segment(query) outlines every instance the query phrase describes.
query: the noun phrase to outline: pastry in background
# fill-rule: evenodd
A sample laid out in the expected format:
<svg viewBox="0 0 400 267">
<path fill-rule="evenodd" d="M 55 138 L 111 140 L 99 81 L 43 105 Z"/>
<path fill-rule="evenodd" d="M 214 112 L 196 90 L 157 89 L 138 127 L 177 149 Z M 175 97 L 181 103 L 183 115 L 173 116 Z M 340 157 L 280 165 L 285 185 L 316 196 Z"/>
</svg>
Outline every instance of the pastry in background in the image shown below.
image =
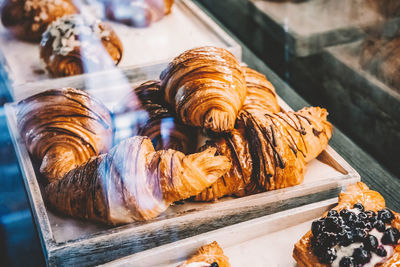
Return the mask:
<svg viewBox="0 0 400 267">
<path fill-rule="evenodd" d="M 274 86 L 267 80 L 266 76 L 248 67 L 242 67 L 245 77 L 247 88 L 247 95 L 242 109 L 251 112 L 251 110 L 267 110 L 274 113 L 280 111 L 280 108 L 278 104 L 276 92 Z"/>
<path fill-rule="evenodd" d="M 125 24 L 130 26 L 137 27 L 147 27 L 152 23 L 161 20 L 163 17 L 171 12 L 171 9 L 174 2 L 173 0 L 98 0 L 98 1 L 102 7 L 104 15 L 107 19 Z"/>
<path fill-rule="evenodd" d="M 65 15 L 78 13 L 79 12 L 72 0 L 56 0 L 58 1 L 50 0 L 5 0 L 2 5 L 1 20 L 4 26 L 13 33 L 13 35 L 19 39 L 34 42 L 39 42 L 43 33 L 47 28 L 50 23 Z"/>
<path fill-rule="evenodd" d="M 63 177 L 66 173 L 87 161 L 90 157 L 95 156 L 108 151 L 112 144 L 112 132 L 111 117 L 109 112 L 106 107 L 86 92 L 71 88 L 49 90 L 38 94 L 19 102 L 17 115 L 18 121 L 18 129 L 24 142 L 29 152 L 35 161 L 39 163 L 40 167 L 40 173 L 46 178 L 48 182 L 52 182 Z"/>
<path fill-rule="evenodd" d="M 122 57 L 123 50 L 121 42 L 117 35 L 110 26 L 91 17 L 77 14 L 62 17 L 51 24 L 43 35 L 40 45 L 40 56 L 50 74 L 55 77 L 69 76 L 103 70 L 112 68 L 119 63 Z"/>
<path fill-rule="evenodd" d="M 186 261 L 177 267 L 230 267 L 229 258 L 225 255 L 223 250 L 216 241 L 211 243 L 200 247 L 196 253 Z"/>
<path fill-rule="evenodd" d="M 235 195 L 239 196 L 283 188 L 300 184 L 304 178 L 306 170 L 306 164 L 319 155 L 327 146 L 332 134 L 332 126 L 327 120 L 327 111 L 318 107 L 309 107 L 296 112 L 286 112 L 274 113 L 266 111 L 259 111 L 251 113 L 247 111 L 241 111 L 238 118 L 237 129 L 219 139 L 209 142 L 208 146 L 216 147 L 219 154 L 227 156 L 232 162 L 232 168 L 214 184 L 195 197 L 195 201 L 206 201 L 215 200 L 225 195 Z"/>
<path fill-rule="evenodd" d="M 171 149 L 155 151 L 149 138 L 137 136 L 123 141 L 114 147 L 106 154 L 91 158 L 88 162 L 72 170 L 63 178 L 48 185 L 45 190 L 47 202 L 51 208 L 63 214 L 78 218 L 82 218 L 113 225 L 153 219 L 168 208 L 170 204 L 197 194 L 213 183 L 232 166 L 225 156 L 215 156 L 215 149 L 210 148 L 202 152 L 185 156 L 183 153 Z"/>
<path fill-rule="evenodd" d="M 215 132 L 225 132 L 233 129 L 237 115 L 241 108 L 246 97 L 247 89 L 245 78 L 241 67 L 235 57 L 228 50 L 209 46 L 189 50 L 176 57 L 161 74 L 161 85 L 164 91 L 166 100 L 174 109 L 179 119 L 185 124 L 209 129 Z"/>
<path fill-rule="evenodd" d="M 147 81 L 134 89 L 128 94 L 118 106 L 118 110 L 114 114 L 114 119 L 118 127 L 119 131 L 124 133 L 124 138 L 138 135 L 142 136 L 146 136 L 150 138 L 156 150 L 166 149 L 170 148 L 187 154 L 195 152 L 197 142 L 197 129 L 183 124 L 179 122 L 174 113 L 164 99 L 163 92 L 160 85 L 160 81 Z"/>
<path fill-rule="evenodd" d="M 343 266 L 370 266 L 381 267 L 398 266 L 400 261 L 400 246 L 399 242 L 400 236 L 400 215 L 397 213 L 385 208 L 385 201 L 381 195 L 377 192 L 369 189 L 364 183 L 360 182 L 356 184 L 348 186 L 347 190 L 339 195 L 339 202 L 337 206 L 323 215 L 323 217 L 313 222 L 310 230 L 295 244 L 293 256 L 299 267 L 306 266 L 312 267 Z"/>
<path fill-rule="evenodd" d="M 400 92 L 400 56 L 400 36 L 398 35 L 389 38 L 378 36 L 372 34 L 364 40 L 361 46 L 360 55 L 360 64 L 363 69 L 374 75 L 381 81 L 396 90 Z"/>
</svg>

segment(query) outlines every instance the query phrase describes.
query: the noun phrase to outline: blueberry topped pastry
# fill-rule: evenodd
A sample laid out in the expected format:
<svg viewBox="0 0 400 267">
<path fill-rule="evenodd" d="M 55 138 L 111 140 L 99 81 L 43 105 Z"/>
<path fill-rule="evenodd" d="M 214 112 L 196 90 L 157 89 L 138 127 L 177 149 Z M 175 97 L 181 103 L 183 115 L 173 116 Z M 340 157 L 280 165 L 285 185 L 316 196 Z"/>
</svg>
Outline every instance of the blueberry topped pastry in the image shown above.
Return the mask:
<svg viewBox="0 0 400 267">
<path fill-rule="evenodd" d="M 384 199 L 378 192 L 370 190 L 364 183 L 358 183 L 348 187 L 346 192 L 340 194 L 338 206 L 328 212 L 321 218 L 312 222 L 311 229 L 307 234 L 302 237 L 300 241 L 295 244 L 293 255 L 299 266 L 322 266 L 345 267 L 355 266 L 359 267 L 390 266 L 396 266 L 400 265 L 400 246 L 399 242 L 400 238 L 400 215 L 386 208 Z"/>
<path fill-rule="evenodd" d="M 187 260 L 177 267 L 228 267 L 230 266 L 228 257 L 224 253 L 222 249 L 216 241 L 211 243 L 203 246 L 199 248 L 197 252 L 191 257 Z"/>
</svg>

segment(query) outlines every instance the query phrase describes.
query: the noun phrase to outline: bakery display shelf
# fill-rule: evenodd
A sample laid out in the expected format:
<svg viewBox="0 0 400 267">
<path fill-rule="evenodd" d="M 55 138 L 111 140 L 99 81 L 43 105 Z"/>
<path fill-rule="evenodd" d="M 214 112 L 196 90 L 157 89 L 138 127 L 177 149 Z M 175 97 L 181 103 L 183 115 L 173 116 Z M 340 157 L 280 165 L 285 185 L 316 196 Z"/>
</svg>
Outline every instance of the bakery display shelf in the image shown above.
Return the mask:
<svg viewBox="0 0 400 267">
<path fill-rule="evenodd" d="M 244 221 L 287 209 L 333 197 L 345 186 L 360 180 L 358 173 L 339 155 L 329 146 L 319 157 L 308 164 L 308 168 L 304 181 L 301 185 L 240 198 L 227 197 L 213 203 L 195 203 L 187 201 L 173 205 L 164 213 L 156 219 L 144 222 L 139 222 L 117 227 L 111 227 L 80 220 L 59 216 L 46 209 L 37 175 L 32 161 L 17 129 L 16 103 L 10 103 L 5 106 L 8 125 L 20 164 L 26 189 L 30 202 L 32 211 L 41 240 L 46 261 L 49 266 L 62 265 L 66 266 L 83 264 L 90 265 L 102 263 L 154 247 Z M 120 77 L 128 77 L 125 79 L 115 80 L 107 83 L 103 74 L 92 74 L 54 80 L 49 84 L 29 85 L 30 91 L 37 93 L 49 88 L 74 86 L 83 89 L 95 85 L 91 93 L 104 102 L 110 109 L 129 89 L 131 84 L 137 84 L 156 74 L 150 65 L 147 73 L 143 68 L 120 73 Z M 279 102 L 283 109 L 291 110 L 280 98 Z M 110 75 L 116 79 L 117 75 Z M 118 128 L 115 135 L 118 136 Z"/>
<path fill-rule="evenodd" d="M 118 67 L 123 69 L 151 64 L 160 65 L 156 63 L 168 62 L 177 55 L 188 49 L 205 45 L 211 45 L 225 48 L 232 52 L 240 61 L 241 57 L 241 46 L 222 29 L 195 4 L 190 0 L 176 0 L 171 14 L 145 28 L 136 28 L 113 22 L 109 22 L 123 43 L 124 51 L 123 57 Z M 32 82 L 51 79 L 44 70 L 44 66 L 39 57 L 39 45 L 37 44 L 20 41 L 16 39 L 0 24 L 0 62 L 6 72 L 11 85 L 9 89 L 12 96 L 14 97 L 20 93 L 16 90 L 16 86 Z"/>
<path fill-rule="evenodd" d="M 295 260 L 292 257 L 292 252 L 295 244 L 311 227 L 311 222 L 317 218 L 337 204 L 337 198 L 331 199 L 276 213 L 216 230 L 145 251 L 107 263 L 100 266 L 109 267 L 117 267 L 134 266 L 149 267 L 153 266 L 164 267 L 175 267 L 191 255 L 193 255 L 200 246 L 216 241 L 223 249 L 225 254 L 228 258 L 232 267 L 251 266 L 296 266 Z"/>
</svg>

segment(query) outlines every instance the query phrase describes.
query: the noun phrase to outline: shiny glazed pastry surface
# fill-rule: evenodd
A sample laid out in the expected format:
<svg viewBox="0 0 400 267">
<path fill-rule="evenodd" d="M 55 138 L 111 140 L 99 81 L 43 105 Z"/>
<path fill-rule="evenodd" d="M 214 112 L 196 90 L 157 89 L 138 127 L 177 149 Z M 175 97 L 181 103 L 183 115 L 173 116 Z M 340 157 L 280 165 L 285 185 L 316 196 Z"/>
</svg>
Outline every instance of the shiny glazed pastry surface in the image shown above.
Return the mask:
<svg viewBox="0 0 400 267">
<path fill-rule="evenodd" d="M 211 148 L 199 153 L 186 156 L 181 152 L 173 150 L 165 150 L 155 151 L 150 139 L 138 136 L 124 140 L 106 154 L 91 158 L 88 162 L 72 170 L 62 179 L 52 183 L 46 187 L 46 196 L 49 206 L 59 212 L 74 217 L 83 218 L 114 225 L 146 220 L 154 218 L 167 209 L 172 202 L 178 201 L 197 194 L 213 183 L 231 167 L 227 158 L 223 156 L 214 156 L 216 150 Z"/>
<path fill-rule="evenodd" d="M 149 137 L 154 145 L 156 150 L 165 149 L 172 149 L 180 151 L 186 154 L 194 152 L 197 141 L 197 129 L 183 124 L 178 121 L 175 114 L 164 100 L 163 93 L 161 89 L 159 81 L 148 81 L 133 89 L 127 96 L 119 106 L 118 111 L 114 113 L 114 118 L 118 120 L 122 119 L 130 123 L 126 126 L 131 129 L 131 136 L 139 135 Z"/>
<path fill-rule="evenodd" d="M 50 182 L 60 178 L 66 173 L 85 162 L 91 157 L 107 151 L 112 146 L 112 132 L 111 117 L 109 112 L 105 106 L 85 92 L 80 90 L 69 88 L 46 91 L 28 98 L 22 101 L 18 105 L 18 128 L 26 145 L 29 152 L 40 165 L 40 173 Z"/>
<path fill-rule="evenodd" d="M 2 5 L 1 20 L 4 26 L 14 34 L 19 39 L 34 42 L 39 42 L 43 33 L 47 28 L 50 23 L 65 15 L 74 14 L 79 12 L 74 4 L 72 0 L 5 0 Z"/>
<path fill-rule="evenodd" d="M 211 243 L 200 247 L 196 253 L 186 261 L 177 267 L 230 267 L 229 260 L 227 256 L 225 255 L 223 250 L 216 241 Z"/>
<path fill-rule="evenodd" d="M 40 56 L 46 66 L 46 68 L 51 75 L 56 77 L 69 76 L 80 74 L 93 72 L 107 69 L 111 69 L 121 61 L 123 51 L 122 44 L 115 32 L 109 25 L 88 16 L 78 15 L 65 16 L 55 21 L 51 24 L 43 35 L 40 45 Z"/>
<path fill-rule="evenodd" d="M 233 55 L 225 49 L 213 47 L 202 47 L 189 50 L 176 57 L 161 74 L 162 87 L 165 92 L 165 99 L 175 110 L 179 119 L 184 123 L 189 125 L 201 127 L 217 132 L 222 132 L 232 130 L 234 126 L 237 115 L 243 104 L 246 96 L 247 90 L 245 78 L 242 70 L 239 64 Z"/>
<path fill-rule="evenodd" d="M 299 266 L 315 266 L 319 267 L 338 266 L 367 266 L 383 267 L 396 266 L 400 265 L 400 246 L 397 241 L 400 237 L 396 237 L 386 233 L 397 232 L 400 228 L 400 215 L 385 208 L 385 200 L 378 192 L 371 190 L 362 181 L 348 187 L 346 192 L 340 193 L 338 205 L 330 211 L 324 214 L 323 218 L 313 222 L 312 230 L 308 232 L 295 244 L 293 256 Z M 316 256 L 315 252 L 317 248 L 313 243 L 316 238 L 315 235 L 321 231 L 319 226 L 322 219 L 325 219 L 325 232 L 327 226 L 329 229 L 335 225 L 331 223 L 327 225 L 326 217 L 340 216 L 343 220 L 343 217 L 347 226 L 353 219 L 356 225 L 348 228 L 353 231 L 351 236 L 344 235 L 345 239 L 341 238 L 338 240 L 340 246 L 335 249 L 347 248 L 354 249 L 352 256 L 346 256 L 337 252 L 332 252 L 326 257 L 327 262 L 321 262 L 320 258 Z M 361 213 L 371 216 L 364 219 L 364 223 L 356 222 L 362 218 Z M 371 230 L 367 233 L 363 230 L 357 230 L 358 228 L 363 229 L 364 226 Z M 381 235 L 381 241 L 375 238 L 376 235 Z M 351 215 L 349 211 L 353 213 L 358 212 L 358 216 Z M 377 222 L 383 220 L 383 226 Z M 389 250 L 393 252 L 392 256 L 388 253 Z M 393 241 L 396 244 L 388 244 Z M 380 226 L 384 229 L 379 230 Z M 395 240 L 390 241 L 391 237 Z M 339 258 L 337 255 L 344 256 Z M 317 240 L 321 240 L 320 236 Z M 332 219 L 327 219 L 333 221 Z"/>
</svg>

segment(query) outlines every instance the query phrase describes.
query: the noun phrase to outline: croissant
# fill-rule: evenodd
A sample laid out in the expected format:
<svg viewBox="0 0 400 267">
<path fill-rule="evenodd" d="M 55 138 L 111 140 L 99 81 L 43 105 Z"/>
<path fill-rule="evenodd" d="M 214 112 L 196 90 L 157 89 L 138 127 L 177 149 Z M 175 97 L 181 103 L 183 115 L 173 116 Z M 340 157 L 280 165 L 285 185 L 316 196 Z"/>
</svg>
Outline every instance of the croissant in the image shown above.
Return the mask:
<svg viewBox="0 0 400 267">
<path fill-rule="evenodd" d="M 61 18 L 50 24 L 43 36 L 40 45 L 40 56 L 50 74 L 56 77 L 69 76 L 85 73 L 98 71 L 112 68 L 120 62 L 123 51 L 122 44 L 117 35 L 109 25 L 93 19 L 87 16 L 79 15 L 69 15 Z"/>
<path fill-rule="evenodd" d="M 111 117 L 107 108 L 84 91 L 71 88 L 65 88 L 46 91 L 30 97 L 22 101 L 18 105 L 18 128 L 30 154 L 40 163 L 40 171 L 49 182 L 51 182 L 65 175 L 64 174 L 85 162 L 91 157 L 107 151 L 110 147 L 112 143 L 112 134 Z"/>
<path fill-rule="evenodd" d="M 361 47 L 360 60 L 360 64 L 363 69 L 370 72 L 383 82 L 395 89 L 400 88 L 400 61 L 398 60 L 398 56 L 400 52 L 400 36 L 394 37 L 393 39 L 389 39 L 372 36 L 369 36 L 363 43 Z"/>
<path fill-rule="evenodd" d="M 174 0 L 100 0 L 104 7 L 105 15 L 108 19 L 122 23 L 130 26 L 137 27 L 147 27 L 152 23 L 158 21 L 171 12 L 171 10 Z"/>
<path fill-rule="evenodd" d="M 400 2 L 397 0 L 368 0 L 369 4 L 379 13 L 385 17 L 394 17 L 400 15 Z"/>
<path fill-rule="evenodd" d="M 327 120 L 327 111 L 318 107 L 304 108 L 297 112 L 284 112 L 276 113 L 257 111 L 253 110 L 253 114 L 243 109 L 239 115 L 237 124 L 239 131 L 232 132 L 235 141 L 228 135 L 214 143 L 221 155 L 226 155 L 233 163 L 232 169 L 222 177 L 218 181 L 195 198 L 195 200 L 202 201 L 214 200 L 226 195 L 242 195 L 288 187 L 299 184 L 303 181 L 306 169 L 306 163 L 317 157 L 326 147 L 332 134 L 332 126 Z"/>
<path fill-rule="evenodd" d="M 162 87 L 165 93 L 165 99 L 175 110 L 178 117 L 184 124 L 206 128 L 218 132 L 228 131 L 233 129 L 237 115 L 243 104 L 246 96 L 247 90 L 245 78 L 242 70 L 239 64 L 233 55 L 225 49 L 207 46 L 189 50 L 176 57 L 161 74 Z"/>
<path fill-rule="evenodd" d="M 189 259 L 177 267 L 188 267 L 192 266 L 203 267 L 230 267 L 229 260 L 227 256 L 225 255 L 223 250 L 216 241 L 211 243 L 200 247 L 196 253 Z"/>
<path fill-rule="evenodd" d="M 365 265 L 380 267 L 398 266 L 400 258 L 400 246 L 399 242 L 400 236 L 399 232 L 400 226 L 400 214 L 393 212 L 385 207 L 385 201 L 381 195 L 377 192 L 369 189 L 364 183 L 359 182 L 355 184 L 348 186 L 347 191 L 339 195 L 339 202 L 337 206 L 330 211 L 324 214 L 323 217 L 313 222 L 311 229 L 294 246 L 293 256 L 299 266 L 319 267 L 332 266 L 367 266 Z"/>
<path fill-rule="evenodd" d="M 129 137 L 137 135 L 150 137 L 156 150 L 165 149 L 169 148 L 183 152 L 185 154 L 191 153 L 195 150 L 197 141 L 197 133 L 195 128 L 181 124 L 170 109 L 167 103 L 165 103 L 159 81 L 148 81 L 133 89 L 124 99 L 114 117 L 116 121 L 122 120 L 126 123 L 128 117 L 130 119 L 127 131 L 130 132 Z"/>
<path fill-rule="evenodd" d="M 246 82 L 247 86 L 247 95 L 242 109 L 251 112 L 252 109 L 260 110 L 267 110 L 271 112 L 279 112 L 280 108 L 278 104 L 277 97 L 274 86 L 270 83 L 264 75 L 248 67 L 243 67 L 242 69 L 245 75 Z"/>
<path fill-rule="evenodd" d="M 56 1 L 52 0 L 7 0 L 3 2 L 1 16 L 1 20 L 4 26 L 16 37 L 22 40 L 34 42 L 39 42 L 43 33 L 47 28 L 50 23 L 65 15 L 78 13 L 79 12 L 77 8 L 71 0 L 60 0 Z"/>
<path fill-rule="evenodd" d="M 46 187 L 45 192 L 49 206 L 53 209 L 64 214 L 79 218 L 83 218 L 114 225 L 146 220 L 154 218 L 167 209 L 170 204 L 197 194 L 213 183 L 231 167 L 230 163 L 226 157 L 220 156 L 214 156 L 216 150 L 211 148 L 199 153 L 186 156 L 182 153 L 174 150 L 165 150 L 155 151 L 150 139 L 138 136 L 125 140 L 113 148 L 106 154 L 91 158 L 88 162 L 72 170 L 61 179 L 50 184 Z"/>
</svg>

